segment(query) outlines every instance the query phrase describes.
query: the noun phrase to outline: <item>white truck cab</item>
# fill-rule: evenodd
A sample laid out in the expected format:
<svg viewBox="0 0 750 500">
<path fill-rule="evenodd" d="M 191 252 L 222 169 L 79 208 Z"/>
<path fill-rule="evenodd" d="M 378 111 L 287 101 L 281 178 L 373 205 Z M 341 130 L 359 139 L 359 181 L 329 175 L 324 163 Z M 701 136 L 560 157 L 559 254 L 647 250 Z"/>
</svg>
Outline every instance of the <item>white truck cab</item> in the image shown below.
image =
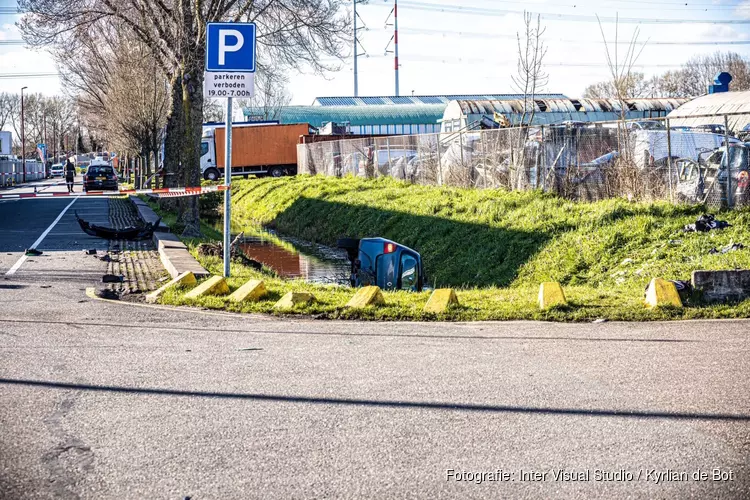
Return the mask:
<svg viewBox="0 0 750 500">
<path fill-rule="evenodd" d="M 203 178 L 213 181 L 219 180 L 221 176 L 218 168 L 216 165 L 216 156 L 214 136 L 214 128 L 204 130 L 201 141 L 200 158 L 201 173 Z"/>
</svg>

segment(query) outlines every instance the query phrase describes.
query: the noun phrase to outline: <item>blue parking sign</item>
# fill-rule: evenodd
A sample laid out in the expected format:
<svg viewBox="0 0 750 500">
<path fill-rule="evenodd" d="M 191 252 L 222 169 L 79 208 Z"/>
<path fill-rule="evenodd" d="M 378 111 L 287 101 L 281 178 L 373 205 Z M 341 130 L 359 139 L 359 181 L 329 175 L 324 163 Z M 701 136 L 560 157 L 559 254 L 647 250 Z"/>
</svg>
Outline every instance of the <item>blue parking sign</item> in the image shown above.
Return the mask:
<svg viewBox="0 0 750 500">
<path fill-rule="evenodd" d="M 255 72 L 256 25 L 252 23 L 207 23 L 206 52 L 206 71 L 215 72 Z"/>
</svg>

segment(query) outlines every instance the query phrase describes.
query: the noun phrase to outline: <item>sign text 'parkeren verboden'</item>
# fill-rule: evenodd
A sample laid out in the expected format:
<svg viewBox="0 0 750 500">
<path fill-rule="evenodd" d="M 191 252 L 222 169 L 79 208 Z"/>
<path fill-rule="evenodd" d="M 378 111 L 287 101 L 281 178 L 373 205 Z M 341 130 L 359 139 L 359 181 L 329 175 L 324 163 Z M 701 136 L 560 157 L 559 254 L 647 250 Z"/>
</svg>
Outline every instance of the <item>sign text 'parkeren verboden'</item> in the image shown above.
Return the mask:
<svg viewBox="0 0 750 500">
<path fill-rule="evenodd" d="M 243 98 L 252 97 L 254 93 L 254 73 L 218 72 L 206 72 L 204 82 L 204 97 L 211 98 L 224 98 L 228 97 L 239 98 Z"/>
</svg>

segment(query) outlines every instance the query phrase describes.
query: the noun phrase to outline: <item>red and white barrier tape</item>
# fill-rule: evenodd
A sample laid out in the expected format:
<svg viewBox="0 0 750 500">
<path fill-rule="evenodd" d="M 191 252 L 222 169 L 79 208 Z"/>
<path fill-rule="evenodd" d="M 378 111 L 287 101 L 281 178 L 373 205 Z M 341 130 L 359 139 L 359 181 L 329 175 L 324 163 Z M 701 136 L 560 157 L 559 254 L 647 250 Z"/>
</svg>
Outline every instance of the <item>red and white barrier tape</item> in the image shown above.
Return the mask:
<svg viewBox="0 0 750 500">
<path fill-rule="evenodd" d="M 78 197 L 85 196 L 100 197 L 119 196 L 135 194 L 154 194 L 160 196 L 173 197 L 196 196 L 212 192 L 223 191 L 227 190 L 227 186 L 221 185 L 216 186 L 193 187 L 173 188 L 145 189 L 138 189 L 115 191 L 99 191 L 75 192 L 71 193 L 67 192 L 53 192 L 6 194 L 0 194 L 0 199 L 48 198 L 77 196 Z"/>
</svg>

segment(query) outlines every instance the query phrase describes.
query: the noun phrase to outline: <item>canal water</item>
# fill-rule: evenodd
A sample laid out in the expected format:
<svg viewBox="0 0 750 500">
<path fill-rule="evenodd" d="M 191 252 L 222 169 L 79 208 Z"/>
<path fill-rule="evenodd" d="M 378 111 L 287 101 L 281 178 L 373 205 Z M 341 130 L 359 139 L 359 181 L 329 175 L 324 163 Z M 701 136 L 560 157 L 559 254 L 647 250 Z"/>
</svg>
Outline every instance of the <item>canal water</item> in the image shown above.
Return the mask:
<svg viewBox="0 0 750 500">
<path fill-rule="evenodd" d="M 254 226 L 250 228 L 236 227 L 233 223 L 232 232 L 232 238 L 244 230 L 245 235 L 240 244 L 240 248 L 248 257 L 257 261 L 274 270 L 279 276 L 294 279 L 301 279 L 315 283 L 349 284 L 350 264 L 344 250 L 333 248 L 318 244 L 281 235 L 277 233 Z M 216 228 L 221 231 L 223 227 L 219 223 Z"/>
</svg>

